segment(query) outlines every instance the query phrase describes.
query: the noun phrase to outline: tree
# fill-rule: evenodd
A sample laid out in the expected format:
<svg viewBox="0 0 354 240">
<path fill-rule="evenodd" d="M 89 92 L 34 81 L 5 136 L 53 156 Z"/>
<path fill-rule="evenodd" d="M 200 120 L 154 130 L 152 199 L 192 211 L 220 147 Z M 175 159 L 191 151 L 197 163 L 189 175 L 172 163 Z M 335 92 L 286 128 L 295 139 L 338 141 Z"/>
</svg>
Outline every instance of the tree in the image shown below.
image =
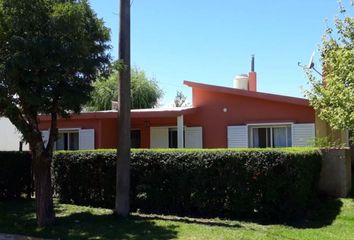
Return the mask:
<svg viewBox="0 0 354 240">
<path fill-rule="evenodd" d="M 320 118 L 325 121 L 334 129 L 338 129 L 342 130 L 347 129 L 354 132 L 354 44 L 354 18 L 347 16 L 344 8 L 340 4 L 342 17 L 336 18 L 334 28 L 329 27 L 324 35 L 320 49 L 321 55 L 321 60 L 323 68 L 323 81 L 307 70 L 307 74 L 310 80 L 312 86 L 311 90 L 305 93 Z M 354 3 L 352 2 L 352 7 Z"/>
<path fill-rule="evenodd" d="M 188 106 L 188 103 L 186 101 L 186 97 L 181 91 L 177 91 L 174 101 L 174 107 L 183 107 Z"/>
<path fill-rule="evenodd" d="M 121 216 L 127 216 L 130 211 L 130 161 L 131 157 L 130 152 L 131 143 L 130 130 L 131 126 L 130 123 L 131 119 L 130 118 L 131 104 L 130 100 L 131 96 L 130 92 L 131 86 L 131 70 L 130 39 L 130 0 L 120 0 L 120 22 L 119 45 L 119 62 L 121 66 L 119 72 L 119 78 L 120 80 L 118 85 L 119 91 L 119 97 L 118 101 L 119 105 L 118 117 L 119 128 L 118 126 L 119 134 L 119 140 L 117 148 L 116 186 L 115 212 Z"/>
<path fill-rule="evenodd" d="M 156 106 L 158 102 L 162 95 L 162 90 L 158 86 L 154 79 L 149 79 L 146 75 L 144 71 L 139 69 L 135 67 L 131 71 L 131 108 L 134 109 L 152 108 Z M 118 99 L 117 81 L 119 83 L 119 78 L 117 70 L 113 70 L 111 75 L 108 78 L 102 77 L 97 80 L 93 84 L 94 89 L 92 93 L 92 99 L 87 106 L 88 110 L 93 111 L 110 110 L 112 101 Z"/>
<path fill-rule="evenodd" d="M 50 168 L 53 154 L 54 143 L 57 137 L 57 120 L 58 116 L 67 117 L 73 112 L 78 113 L 83 105 L 89 100 L 92 80 L 96 78 L 98 72 L 104 72 L 109 61 L 109 56 L 106 52 L 109 48 L 109 30 L 104 25 L 102 20 L 98 19 L 90 7 L 87 1 L 71 0 L 64 1 L 54 0 L 0 0 L 0 114 L 6 116 L 16 126 L 30 146 L 33 158 L 33 168 L 36 198 L 36 213 L 38 226 L 43 226 L 51 223 L 55 217 L 53 206 Z M 44 143 L 39 126 L 38 114 L 48 114 L 51 118 L 51 124 L 48 142 Z"/>
<path fill-rule="evenodd" d="M 159 87 L 154 79 L 149 79 L 146 75 L 144 71 L 137 68 L 133 68 L 131 76 L 131 100 L 132 98 L 131 106 L 133 109 L 152 108 L 158 105 L 158 100 L 162 97 L 163 93 Z"/>
</svg>

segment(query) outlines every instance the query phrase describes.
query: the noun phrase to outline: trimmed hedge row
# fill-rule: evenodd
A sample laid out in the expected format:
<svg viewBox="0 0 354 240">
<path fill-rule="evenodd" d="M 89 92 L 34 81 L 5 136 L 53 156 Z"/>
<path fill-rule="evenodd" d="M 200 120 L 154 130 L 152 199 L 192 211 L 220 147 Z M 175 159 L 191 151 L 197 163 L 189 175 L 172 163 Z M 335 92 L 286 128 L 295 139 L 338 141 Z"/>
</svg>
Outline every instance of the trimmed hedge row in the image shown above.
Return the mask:
<svg viewBox="0 0 354 240">
<path fill-rule="evenodd" d="M 13 199 L 23 197 L 27 195 L 28 198 L 31 195 L 32 191 L 31 162 L 31 156 L 29 152 L 22 152 L 0 151 L 0 199 Z"/>
<path fill-rule="evenodd" d="M 133 211 L 138 210 L 148 213 L 167 214 L 212 217 L 245 217 L 260 216 L 275 220 L 280 219 L 290 219 L 297 216 L 306 208 L 309 202 L 316 192 L 321 165 L 321 157 L 319 152 L 315 151 L 294 152 L 268 151 L 163 151 L 144 150 L 146 151 L 133 151 L 131 169 L 131 206 Z M 115 195 L 115 175 L 116 153 L 111 151 L 93 151 L 89 152 L 60 152 L 56 154 L 53 163 L 54 187 L 60 202 L 113 208 Z"/>
</svg>

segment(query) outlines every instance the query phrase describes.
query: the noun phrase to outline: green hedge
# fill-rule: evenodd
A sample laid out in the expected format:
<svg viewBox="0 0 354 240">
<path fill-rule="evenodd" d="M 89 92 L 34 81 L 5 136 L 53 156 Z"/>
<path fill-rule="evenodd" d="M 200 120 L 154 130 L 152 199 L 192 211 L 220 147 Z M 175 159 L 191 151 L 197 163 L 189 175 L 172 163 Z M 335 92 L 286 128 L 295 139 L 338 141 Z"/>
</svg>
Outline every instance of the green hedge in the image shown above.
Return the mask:
<svg viewBox="0 0 354 240">
<path fill-rule="evenodd" d="M 321 156 L 317 151 L 288 151 L 284 152 L 271 150 L 263 151 L 165 151 L 145 150 L 147 151 L 133 151 L 132 155 L 131 186 L 131 206 L 133 211 L 138 210 L 148 213 L 167 214 L 213 217 L 260 216 L 272 219 L 288 219 L 296 216 L 304 210 L 315 193 L 320 172 Z M 115 188 L 115 169 L 116 153 L 111 151 L 93 151 L 89 152 L 61 152 L 56 154 L 53 166 L 53 171 L 55 183 L 55 191 L 61 202 L 104 207 L 114 207 Z"/>
<path fill-rule="evenodd" d="M 29 152 L 12 152 L 10 151 L 6 152 L 0 151 L 0 199 L 13 199 L 23 197 L 27 195 L 28 198 L 32 192 L 31 162 L 31 156 Z"/>
</svg>

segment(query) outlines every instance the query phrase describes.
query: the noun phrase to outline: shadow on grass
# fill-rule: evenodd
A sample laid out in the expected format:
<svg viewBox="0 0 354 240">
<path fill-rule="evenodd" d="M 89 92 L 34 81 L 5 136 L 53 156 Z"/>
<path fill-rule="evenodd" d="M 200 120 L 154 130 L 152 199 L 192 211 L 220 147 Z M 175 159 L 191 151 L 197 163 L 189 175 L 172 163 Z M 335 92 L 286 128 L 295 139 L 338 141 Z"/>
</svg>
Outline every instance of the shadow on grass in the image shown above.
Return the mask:
<svg viewBox="0 0 354 240">
<path fill-rule="evenodd" d="M 35 218 L 33 201 L 17 201 L 15 202 L 0 202 L 0 232 L 27 235 L 55 239 L 132 239 L 136 240 L 151 239 L 174 239 L 177 235 L 177 226 L 172 224 L 167 224 L 162 226 L 158 226 L 152 221 L 136 216 L 132 216 L 125 218 L 120 218 L 115 216 L 109 211 L 97 214 L 88 210 L 61 216 L 64 210 L 60 208 L 56 209 L 57 216 L 56 221 L 52 226 L 45 228 L 37 228 Z"/>
<path fill-rule="evenodd" d="M 321 197 L 311 204 L 311 206 L 303 218 L 297 219 L 296 221 L 288 223 L 287 225 L 297 228 L 305 229 L 308 228 L 321 228 L 332 224 L 333 222 L 340 213 L 343 205 L 342 201 L 340 199 L 336 199 L 324 197 Z"/>
<path fill-rule="evenodd" d="M 143 214 L 138 214 L 141 218 L 157 220 L 165 220 L 186 223 L 192 223 L 204 225 L 209 226 L 216 226 L 230 228 L 241 228 L 246 226 L 242 223 L 255 223 L 263 225 L 283 225 L 301 229 L 317 228 L 321 228 L 332 224 L 333 222 L 340 213 L 343 205 L 342 201 L 340 199 L 336 199 L 324 197 L 321 197 L 311 203 L 311 205 L 306 213 L 305 213 L 300 217 L 287 221 L 286 220 L 280 221 L 271 221 L 268 219 L 254 217 L 252 218 L 244 218 L 222 219 L 205 219 L 201 218 L 185 217 L 167 216 L 151 214 L 147 215 Z"/>
<path fill-rule="evenodd" d="M 133 239 L 137 240 L 150 239 L 171 239 L 175 238 L 177 234 L 176 230 L 177 226 L 171 224 L 163 227 L 157 226 L 154 222 L 146 220 L 136 216 L 131 216 L 127 218 L 120 218 L 111 214 L 105 215 L 94 215 L 87 213 L 79 213 L 64 217 L 58 217 L 54 228 L 58 229 L 58 235 L 65 239 L 71 238 L 76 239 L 80 237 L 84 239 L 92 238 L 95 239 Z"/>
<path fill-rule="evenodd" d="M 230 228 L 244 228 L 256 231 L 260 231 L 260 229 L 252 229 L 252 226 L 248 226 L 247 222 L 266 224 L 277 224 L 289 226 L 302 229 L 311 228 L 321 228 L 332 224 L 340 212 L 343 204 L 340 199 L 321 198 L 312 204 L 312 206 L 305 216 L 305 217 L 289 223 L 269 223 L 248 219 L 235 219 L 236 221 L 231 220 L 209 219 L 154 215 L 134 214 L 127 218 L 119 218 L 113 215 L 111 211 L 102 209 L 84 208 L 72 205 L 60 205 L 56 204 L 56 212 L 57 216 L 56 221 L 51 227 L 37 229 L 34 210 L 34 201 L 23 200 L 23 201 L 0 202 L 0 232 L 5 233 L 11 233 L 55 239 L 132 239 L 136 240 L 151 239 L 172 239 L 177 238 L 177 234 L 179 230 L 179 222 L 221 227 Z"/>
</svg>

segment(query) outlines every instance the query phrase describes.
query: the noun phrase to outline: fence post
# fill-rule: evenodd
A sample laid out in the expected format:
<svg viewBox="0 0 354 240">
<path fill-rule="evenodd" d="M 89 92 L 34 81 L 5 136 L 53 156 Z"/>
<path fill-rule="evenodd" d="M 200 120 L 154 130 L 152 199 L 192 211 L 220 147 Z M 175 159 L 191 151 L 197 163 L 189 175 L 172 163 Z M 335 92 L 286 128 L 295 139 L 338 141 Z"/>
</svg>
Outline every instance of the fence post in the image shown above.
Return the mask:
<svg viewBox="0 0 354 240">
<path fill-rule="evenodd" d="M 351 167 L 351 163 L 350 148 L 327 148 L 325 149 L 321 149 L 322 157 L 322 167 L 320 176 L 319 187 L 320 192 L 333 197 L 347 197 L 351 190 L 352 176 Z"/>
</svg>

